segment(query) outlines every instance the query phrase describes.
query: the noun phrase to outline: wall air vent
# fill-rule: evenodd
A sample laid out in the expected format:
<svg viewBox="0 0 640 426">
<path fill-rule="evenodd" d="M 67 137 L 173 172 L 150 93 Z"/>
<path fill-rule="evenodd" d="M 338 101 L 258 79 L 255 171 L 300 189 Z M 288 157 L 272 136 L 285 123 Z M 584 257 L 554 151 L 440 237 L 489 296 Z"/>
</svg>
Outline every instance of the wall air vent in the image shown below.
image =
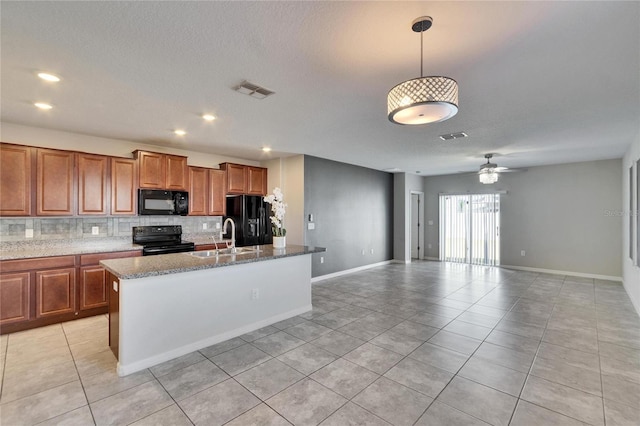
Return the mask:
<svg viewBox="0 0 640 426">
<path fill-rule="evenodd" d="M 244 80 L 243 82 L 232 88 L 236 91 L 240 93 L 245 94 L 258 99 L 263 99 L 275 93 L 275 92 Z"/>
<path fill-rule="evenodd" d="M 452 133 L 438 136 L 443 140 L 451 140 L 461 138 L 465 138 L 469 136 L 465 133 L 463 132 L 459 132 L 455 133 Z"/>
</svg>

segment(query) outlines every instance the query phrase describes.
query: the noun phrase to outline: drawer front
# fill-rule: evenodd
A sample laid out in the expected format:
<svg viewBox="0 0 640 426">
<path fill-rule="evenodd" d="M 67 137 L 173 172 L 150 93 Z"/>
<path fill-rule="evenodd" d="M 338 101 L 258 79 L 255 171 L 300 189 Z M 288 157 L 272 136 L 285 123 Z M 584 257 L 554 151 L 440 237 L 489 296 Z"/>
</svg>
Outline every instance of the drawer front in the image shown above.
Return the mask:
<svg viewBox="0 0 640 426">
<path fill-rule="evenodd" d="M 39 269 L 46 269 L 59 268 L 72 267 L 76 265 L 76 256 L 55 256 L 53 257 L 46 257 L 25 259 L 0 261 L 0 272 L 4 273 L 24 271 Z"/>
<path fill-rule="evenodd" d="M 98 265 L 101 260 L 134 257 L 141 256 L 142 250 L 136 250 L 134 251 L 115 252 L 109 253 L 89 254 L 80 256 L 80 266 L 91 265 Z"/>
</svg>

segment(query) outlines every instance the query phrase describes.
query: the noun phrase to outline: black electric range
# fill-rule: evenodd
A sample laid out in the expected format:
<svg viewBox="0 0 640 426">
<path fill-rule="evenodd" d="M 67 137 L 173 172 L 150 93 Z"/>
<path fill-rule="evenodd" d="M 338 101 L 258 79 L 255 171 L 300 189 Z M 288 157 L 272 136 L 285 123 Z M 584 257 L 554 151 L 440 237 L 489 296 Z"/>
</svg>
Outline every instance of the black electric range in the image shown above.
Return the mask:
<svg viewBox="0 0 640 426">
<path fill-rule="evenodd" d="M 138 244 L 143 246 L 143 256 L 155 255 L 173 253 L 188 252 L 196 250 L 193 242 L 182 241 L 182 227 L 179 225 L 171 225 L 169 226 L 140 226 L 132 228 L 133 243 Z"/>
</svg>

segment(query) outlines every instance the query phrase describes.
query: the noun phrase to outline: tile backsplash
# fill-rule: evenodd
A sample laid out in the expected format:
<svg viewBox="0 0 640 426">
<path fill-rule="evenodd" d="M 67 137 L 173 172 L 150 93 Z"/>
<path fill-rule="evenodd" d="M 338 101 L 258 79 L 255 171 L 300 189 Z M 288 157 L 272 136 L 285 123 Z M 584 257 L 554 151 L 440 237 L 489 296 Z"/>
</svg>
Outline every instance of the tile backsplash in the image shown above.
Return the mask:
<svg viewBox="0 0 640 426">
<path fill-rule="evenodd" d="M 219 235 L 221 230 L 216 228 L 216 224 L 222 224 L 222 216 L 201 216 L 197 217 L 177 216 L 129 216 L 127 217 L 85 217 L 63 218 L 5 218 L 0 218 L 0 241 L 26 241 L 41 240 L 98 238 L 131 236 L 133 226 L 167 225 L 181 225 L 184 234 L 209 233 Z M 33 233 L 33 238 L 27 238 L 26 234 L 30 229 Z M 98 235 L 92 235 L 93 227 L 98 227 Z M 203 229 L 203 224 L 206 224 L 206 229 Z"/>
</svg>

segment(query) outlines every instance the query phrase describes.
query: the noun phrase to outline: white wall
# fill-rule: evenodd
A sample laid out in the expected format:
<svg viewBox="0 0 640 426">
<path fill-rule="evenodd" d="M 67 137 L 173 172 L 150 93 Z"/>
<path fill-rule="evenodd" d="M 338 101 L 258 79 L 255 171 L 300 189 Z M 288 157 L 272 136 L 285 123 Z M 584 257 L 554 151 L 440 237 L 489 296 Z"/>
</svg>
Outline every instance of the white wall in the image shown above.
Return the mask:
<svg viewBox="0 0 640 426">
<path fill-rule="evenodd" d="M 438 197 L 439 193 L 481 193 L 501 190 L 508 192 L 501 196 L 501 264 L 529 268 L 533 268 L 618 279 L 622 276 L 620 261 L 622 240 L 621 233 L 621 217 L 606 213 L 622 210 L 621 160 L 603 160 L 597 161 L 537 167 L 531 167 L 526 172 L 503 174 L 495 185 L 481 185 L 476 175 L 453 175 L 429 177 L 425 178 L 425 221 L 434 220 L 434 225 L 425 227 L 425 241 L 434 247 L 426 252 L 428 257 L 438 257 Z M 521 250 L 525 250 L 526 257 L 520 255 Z"/>
<path fill-rule="evenodd" d="M 637 312 L 640 314 L 640 266 L 636 265 L 629 257 L 629 238 L 630 232 L 629 225 L 629 208 L 630 204 L 629 195 L 629 168 L 637 162 L 640 158 L 640 134 L 638 134 L 623 159 L 622 164 L 622 212 L 626 213 L 622 218 L 622 274 L 624 286 Z M 638 241 L 634 242 L 634 258 L 638 260 L 640 253 L 637 253 Z M 636 190 L 633 195 L 632 201 L 634 206 L 637 206 L 637 198 L 638 191 Z M 638 172 L 636 164 L 634 167 L 634 179 L 637 183 L 635 177 Z M 633 227 L 634 235 L 638 235 L 636 229 Z M 639 214 L 640 212 L 635 212 L 635 214 Z"/>
<path fill-rule="evenodd" d="M 220 163 L 229 162 L 258 166 L 259 162 L 232 157 L 190 151 L 186 149 L 178 149 L 145 144 L 137 142 L 105 138 L 20 125 L 11 123 L 1 122 L 0 127 L 0 141 L 10 143 L 55 149 L 68 150 L 105 155 L 132 158 L 132 152 L 136 149 L 187 156 L 189 165 L 202 167 L 217 168 Z"/>
<path fill-rule="evenodd" d="M 284 226 L 287 231 L 287 244 L 305 245 L 304 232 L 305 215 L 304 210 L 304 155 L 295 156 L 264 161 L 260 164 L 268 169 L 268 185 L 267 190 L 270 194 L 275 187 L 280 187 L 284 195 L 284 200 L 287 206 L 284 222 Z"/>
<path fill-rule="evenodd" d="M 424 192 L 424 185 L 423 178 L 419 176 L 405 173 L 396 173 L 394 176 L 394 237 L 393 256 L 395 261 L 406 263 L 411 262 L 411 191 Z"/>
</svg>

